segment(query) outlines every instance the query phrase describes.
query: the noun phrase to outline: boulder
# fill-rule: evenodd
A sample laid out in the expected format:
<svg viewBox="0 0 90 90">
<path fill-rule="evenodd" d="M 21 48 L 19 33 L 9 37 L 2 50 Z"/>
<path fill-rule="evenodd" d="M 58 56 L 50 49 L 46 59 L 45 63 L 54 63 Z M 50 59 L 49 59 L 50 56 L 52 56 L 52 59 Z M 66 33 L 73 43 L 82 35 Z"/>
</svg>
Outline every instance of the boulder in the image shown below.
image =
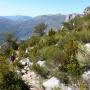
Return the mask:
<svg viewBox="0 0 90 90">
<path fill-rule="evenodd" d="M 86 43 L 84 46 L 87 52 L 90 53 L 90 43 Z"/>
<path fill-rule="evenodd" d="M 27 73 L 26 70 L 22 69 L 21 71 L 22 75 L 25 75 Z"/>
<path fill-rule="evenodd" d="M 85 72 L 84 73 L 82 76 L 84 80 L 89 80 L 90 78 L 90 70 Z"/>
<path fill-rule="evenodd" d="M 45 65 L 45 61 L 39 61 L 36 63 L 40 66 L 44 67 Z"/>
<path fill-rule="evenodd" d="M 29 67 L 34 63 L 30 62 L 31 61 L 27 58 L 23 58 L 25 59 L 20 60 L 20 63 L 24 66 L 28 66 Z"/>
<path fill-rule="evenodd" d="M 60 86 L 60 90 L 80 90 L 77 86 L 71 85 L 66 86 L 66 85 L 62 83 Z"/>
<path fill-rule="evenodd" d="M 53 77 L 51 78 L 45 82 L 43 84 L 43 88 L 44 86 L 45 90 L 51 90 L 56 87 L 57 89 L 60 85 L 60 81 L 55 77 Z"/>
<path fill-rule="evenodd" d="M 27 47 L 25 51 L 26 54 L 29 53 L 29 49 Z"/>
</svg>

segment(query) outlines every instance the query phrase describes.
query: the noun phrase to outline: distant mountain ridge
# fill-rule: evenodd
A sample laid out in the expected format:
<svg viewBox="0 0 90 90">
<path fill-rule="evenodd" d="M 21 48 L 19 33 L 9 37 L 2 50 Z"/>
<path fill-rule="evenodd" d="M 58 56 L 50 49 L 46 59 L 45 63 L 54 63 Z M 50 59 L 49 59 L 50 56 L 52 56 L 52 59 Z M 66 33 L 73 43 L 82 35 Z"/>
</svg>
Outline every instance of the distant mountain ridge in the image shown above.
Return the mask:
<svg viewBox="0 0 90 90">
<path fill-rule="evenodd" d="M 28 16 L 16 15 L 14 16 L 4 16 L 5 18 L 16 21 L 20 22 L 21 21 L 26 21 L 32 19 L 32 17 Z"/>
<path fill-rule="evenodd" d="M 51 29 L 49 28 L 54 28 L 55 30 L 59 29 L 63 21 L 64 23 L 66 16 L 67 15 L 58 14 L 54 15 L 44 15 L 35 17 L 25 16 L 19 16 L 21 15 L 13 16 L 0 16 L 0 34 L 1 34 L 0 38 L 1 40 L 3 35 L 2 34 L 6 32 L 14 32 L 17 38 L 22 39 L 28 38 L 28 37 L 32 35 L 33 31 L 35 26 L 40 23 L 43 22 L 46 24 L 48 24 L 48 26 L 47 30 Z"/>
</svg>

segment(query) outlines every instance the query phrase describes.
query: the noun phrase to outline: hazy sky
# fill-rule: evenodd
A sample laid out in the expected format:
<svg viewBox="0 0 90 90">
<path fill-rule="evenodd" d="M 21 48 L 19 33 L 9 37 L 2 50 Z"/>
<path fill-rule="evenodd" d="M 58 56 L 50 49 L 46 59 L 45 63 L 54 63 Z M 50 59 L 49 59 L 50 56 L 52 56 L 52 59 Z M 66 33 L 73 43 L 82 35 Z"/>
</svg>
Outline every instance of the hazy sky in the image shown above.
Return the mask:
<svg viewBox="0 0 90 90">
<path fill-rule="evenodd" d="M 22 15 L 35 16 L 47 14 L 57 14 L 61 13 L 62 14 L 77 13 L 82 13 L 85 7 L 89 6 L 90 4 L 90 0 L 0 0 L 0 16 L 13 15 Z"/>
</svg>

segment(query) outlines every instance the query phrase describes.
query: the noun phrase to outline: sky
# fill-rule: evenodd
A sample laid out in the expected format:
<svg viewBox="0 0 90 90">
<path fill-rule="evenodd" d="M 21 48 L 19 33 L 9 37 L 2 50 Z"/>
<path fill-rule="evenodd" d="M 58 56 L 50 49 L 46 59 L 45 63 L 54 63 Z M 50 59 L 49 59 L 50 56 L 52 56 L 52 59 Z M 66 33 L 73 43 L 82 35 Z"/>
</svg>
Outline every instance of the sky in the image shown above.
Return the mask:
<svg viewBox="0 0 90 90">
<path fill-rule="evenodd" d="M 4 16 L 19 15 L 23 15 L 32 16 L 32 17 L 41 15 L 56 14 L 63 14 L 78 13 L 83 13 L 83 10 L 88 6 L 90 6 L 90 0 L 0 0 L 0 16 Z"/>
</svg>

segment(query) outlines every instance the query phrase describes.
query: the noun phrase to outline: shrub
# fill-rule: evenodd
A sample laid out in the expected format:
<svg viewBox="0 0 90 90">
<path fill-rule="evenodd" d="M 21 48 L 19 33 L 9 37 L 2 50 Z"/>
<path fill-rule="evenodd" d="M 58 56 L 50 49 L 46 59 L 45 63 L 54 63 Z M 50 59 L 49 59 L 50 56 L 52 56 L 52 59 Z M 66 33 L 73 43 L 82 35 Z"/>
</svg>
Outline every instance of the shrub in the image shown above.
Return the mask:
<svg viewBox="0 0 90 90">
<path fill-rule="evenodd" d="M 55 35 L 55 31 L 51 28 L 48 33 L 48 36 L 52 36 Z"/>
<path fill-rule="evenodd" d="M 76 32 L 76 38 L 77 40 L 85 43 L 89 43 L 90 41 L 90 31 L 88 30 L 83 30 L 79 32 Z"/>
<path fill-rule="evenodd" d="M 68 76 L 65 72 L 62 72 L 58 70 L 57 70 L 53 72 L 52 71 L 51 75 L 57 77 L 61 82 L 65 84 L 69 84 L 70 82 Z"/>
<path fill-rule="evenodd" d="M 0 68 L 1 66 L 0 71 L 0 90 L 29 90 L 29 88 L 24 82 L 15 72 L 15 68 L 7 62 L 6 58 L 1 56 L 0 57 Z"/>
<path fill-rule="evenodd" d="M 64 48 L 65 54 L 64 54 L 66 58 L 61 64 L 61 68 L 63 68 L 63 70 L 66 70 L 64 71 L 69 73 L 69 74 L 77 76 L 80 75 L 81 70 L 80 67 L 78 60 L 76 59 L 76 55 L 78 52 L 78 42 L 72 39 L 68 41 L 64 46 Z"/>
<path fill-rule="evenodd" d="M 32 66 L 32 70 L 33 70 L 42 76 L 42 77 L 47 78 L 48 73 L 48 69 L 46 67 L 42 67 L 37 64 L 33 64 Z"/>
<path fill-rule="evenodd" d="M 15 74 L 17 73 L 9 72 L 5 74 L 4 79 L 3 85 L 0 86 L 1 90 L 29 90 L 29 88 L 20 77 L 19 77 Z"/>
<path fill-rule="evenodd" d="M 39 51 L 38 47 L 34 47 L 34 48 L 30 50 L 29 55 L 29 56 L 33 62 L 36 62 L 38 60 L 39 56 Z"/>
<path fill-rule="evenodd" d="M 19 60 L 24 56 L 24 54 L 25 52 L 20 46 L 19 51 L 19 56 L 18 54 Z"/>
<path fill-rule="evenodd" d="M 40 35 L 40 36 L 44 35 L 44 32 L 47 27 L 47 25 L 46 24 L 42 22 L 43 23 L 40 23 L 33 28 L 35 28 L 34 33 Z"/>
<path fill-rule="evenodd" d="M 22 48 L 20 49 L 25 50 L 28 46 L 27 41 L 25 42 L 20 44 L 19 48 Z"/>
<path fill-rule="evenodd" d="M 32 46 L 30 47 L 37 45 L 40 39 L 40 37 L 38 36 L 32 36 L 31 38 L 27 40 L 28 44 L 28 46 Z"/>
</svg>

